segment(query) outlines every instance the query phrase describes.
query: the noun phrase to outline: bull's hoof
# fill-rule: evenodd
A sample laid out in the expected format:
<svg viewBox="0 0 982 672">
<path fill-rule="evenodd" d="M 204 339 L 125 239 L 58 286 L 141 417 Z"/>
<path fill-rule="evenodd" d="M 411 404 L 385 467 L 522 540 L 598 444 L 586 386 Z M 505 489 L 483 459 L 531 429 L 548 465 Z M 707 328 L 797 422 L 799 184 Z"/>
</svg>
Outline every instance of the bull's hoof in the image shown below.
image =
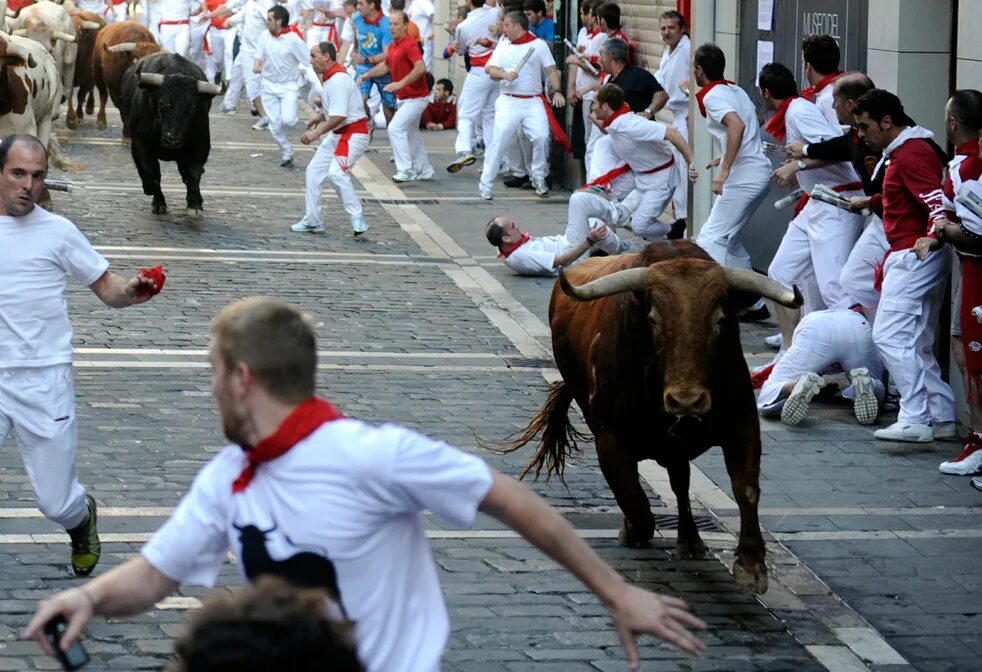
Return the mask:
<svg viewBox="0 0 982 672">
<path fill-rule="evenodd" d="M 705 559 L 708 555 L 708 547 L 700 538 L 693 541 L 677 541 L 676 548 L 676 557 L 679 559 L 691 559 L 698 560 Z"/>
<path fill-rule="evenodd" d="M 128 137 L 122 137 L 121 140 L 121 145 L 124 147 L 129 147 L 131 144 L 131 139 Z"/>
<path fill-rule="evenodd" d="M 158 215 L 167 214 L 167 208 L 166 203 L 153 203 L 152 208 L 152 213 Z"/>
<path fill-rule="evenodd" d="M 767 592 L 768 586 L 767 568 L 762 560 L 750 560 L 740 557 L 735 562 L 733 566 L 734 577 L 737 584 L 744 592 L 754 594 L 763 594 Z"/>
<path fill-rule="evenodd" d="M 73 130 L 77 128 L 79 124 L 78 117 L 70 117 L 66 119 L 66 125 L 68 128 Z"/>
<path fill-rule="evenodd" d="M 653 520 L 649 524 L 642 527 L 631 523 L 624 517 L 622 523 L 618 537 L 619 542 L 624 546 L 630 548 L 635 548 L 648 547 L 653 536 L 655 527 Z"/>
<path fill-rule="evenodd" d="M 202 218 L 203 214 L 203 208 L 199 207 L 198 208 L 192 207 L 188 207 L 185 212 L 186 216 L 198 219 Z"/>
<path fill-rule="evenodd" d="M 107 123 L 106 119 L 100 118 L 98 119 L 97 120 L 96 125 L 97 129 L 101 130 L 105 130 L 107 127 Z"/>
</svg>

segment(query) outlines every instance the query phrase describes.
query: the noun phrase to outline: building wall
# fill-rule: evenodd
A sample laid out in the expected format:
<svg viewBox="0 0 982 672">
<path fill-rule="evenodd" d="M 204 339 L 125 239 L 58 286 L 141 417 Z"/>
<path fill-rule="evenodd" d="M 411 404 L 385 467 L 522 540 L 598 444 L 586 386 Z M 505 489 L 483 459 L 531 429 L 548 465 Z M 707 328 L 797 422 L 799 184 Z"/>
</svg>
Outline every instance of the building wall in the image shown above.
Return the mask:
<svg viewBox="0 0 982 672">
<path fill-rule="evenodd" d="M 660 38 L 659 25 L 659 17 L 664 11 L 676 9 L 676 0 L 618 0 L 622 13 L 622 23 L 630 40 L 636 56 L 635 63 L 654 71 L 659 67 L 660 59 L 664 46 Z"/>
</svg>

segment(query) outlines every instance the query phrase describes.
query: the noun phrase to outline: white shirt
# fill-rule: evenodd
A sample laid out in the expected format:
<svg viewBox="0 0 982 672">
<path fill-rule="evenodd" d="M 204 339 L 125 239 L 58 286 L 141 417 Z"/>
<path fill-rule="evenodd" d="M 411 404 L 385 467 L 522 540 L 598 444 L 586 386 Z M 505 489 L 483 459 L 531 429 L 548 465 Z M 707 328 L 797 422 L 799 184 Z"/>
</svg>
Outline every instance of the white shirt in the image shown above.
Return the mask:
<svg viewBox="0 0 982 672">
<path fill-rule="evenodd" d="M 945 210 L 952 211 L 960 220 L 960 225 L 963 230 L 982 237 L 982 218 L 957 200 L 952 201 L 944 194 L 943 201 Z M 957 155 L 948 163 L 948 175 L 951 179 L 953 192 L 957 196 L 964 187 L 968 188 L 978 196 L 982 198 L 982 183 L 978 180 L 969 180 L 963 181 L 959 171 L 960 164 L 968 157 L 964 155 Z M 965 256 L 981 257 L 981 255 L 958 251 Z"/>
<path fill-rule="evenodd" d="M 770 162 L 764 154 L 755 106 L 743 89 L 736 85 L 719 84 L 709 91 L 703 100 L 707 113 L 706 119 L 709 132 L 714 137 L 717 156 L 722 156 L 727 147 L 727 127 L 721 122 L 727 113 L 733 112 L 739 117 L 745 127 L 742 139 L 725 184 L 740 184 L 767 181 L 772 170 Z"/>
<path fill-rule="evenodd" d="M 504 261 L 506 266 L 519 274 L 528 275 L 554 276 L 558 274 L 559 269 L 554 266 L 556 257 L 568 251 L 572 246 L 564 235 L 551 235 L 553 236 L 534 237 L 514 250 Z"/>
<path fill-rule="evenodd" d="M 157 7 L 159 21 L 188 21 L 190 16 L 190 12 L 197 8 L 199 3 L 192 0 L 158 0 Z"/>
<path fill-rule="evenodd" d="M 833 85 L 831 82 L 815 95 L 815 104 L 832 126 L 845 130 L 849 130 L 849 126 L 842 126 L 839 122 L 835 111 L 833 108 Z"/>
<path fill-rule="evenodd" d="M 323 83 L 321 95 L 322 105 L 326 117 L 339 116 L 345 116 L 344 126 L 366 117 L 359 87 L 348 73 L 339 73 L 333 75 Z M 325 134 L 325 142 L 329 138 L 329 134 Z"/>
<path fill-rule="evenodd" d="M 297 34 L 291 31 L 278 37 L 274 37 L 267 29 L 259 39 L 257 56 L 262 62 L 262 77 L 264 82 L 280 83 L 296 82 L 298 68 L 310 66 L 310 59 L 309 48 Z"/>
<path fill-rule="evenodd" d="M 455 526 L 470 526 L 491 486 L 491 474 L 483 460 L 394 424 L 375 427 L 351 418 L 326 423 L 279 458 L 259 466 L 251 483 L 240 493 L 232 494 L 232 484 L 248 463 L 240 447 L 228 445 L 201 470 L 174 513 L 142 549 L 143 556 L 156 569 L 174 581 L 212 586 L 231 548 L 244 578 L 261 563 L 281 562 L 305 552 L 322 557 L 326 578 L 333 567 L 343 608 L 355 625 L 358 655 L 370 672 L 438 672 L 450 625 L 431 552 L 425 534 L 421 511 L 428 510 Z"/>
<path fill-rule="evenodd" d="M 683 35 L 673 52 L 666 46 L 663 52 L 658 71 L 654 75 L 669 97 L 666 106 L 676 120 L 685 121 L 688 117 L 688 97 L 679 86 L 680 81 L 690 79 L 690 52 L 691 44 L 688 35 Z"/>
<path fill-rule="evenodd" d="M 645 173 L 662 166 L 673 158 L 672 146 L 665 140 L 667 126 L 659 122 L 645 119 L 631 111 L 618 117 L 605 129 L 613 144 L 615 153 L 629 165 L 634 173 Z M 671 172 L 666 170 L 665 174 L 670 176 Z"/>
<path fill-rule="evenodd" d="M 587 34 L 587 41 L 584 49 L 581 55 L 588 59 L 595 56 L 599 56 L 602 47 L 608 38 L 607 33 L 600 31 L 591 37 Z M 578 67 L 574 86 L 578 89 L 598 83 L 598 76 L 593 76 L 583 67 Z M 593 100 L 596 92 L 591 90 L 584 95 L 583 99 L 587 101 Z M 594 66 L 599 76 L 600 70 L 600 66 Z"/>
<path fill-rule="evenodd" d="M 529 49 L 533 50 L 532 55 L 528 61 L 518 73 L 518 77 L 513 81 L 503 80 L 499 82 L 500 92 L 504 94 L 531 95 L 540 95 L 543 91 L 543 74 L 546 68 L 555 66 L 555 62 L 550 48 L 544 40 L 536 38 L 530 42 L 516 46 L 506 39 L 499 40 L 485 68 L 498 67 L 505 71 L 514 71 L 517 66 Z"/>
<path fill-rule="evenodd" d="M 435 13 L 435 9 L 432 0 L 414 0 L 408 11 L 409 19 L 416 24 L 420 32 L 421 39 L 424 43 L 433 35 L 433 17 Z"/>
<path fill-rule="evenodd" d="M 488 38 L 494 43 L 495 39 L 488 30 L 497 23 L 498 11 L 485 5 L 468 12 L 467 17 L 458 24 L 456 38 L 460 53 L 468 53 L 471 58 L 491 55 L 493 47 L 487 47 L 476 43 L 480 38 Z"/>
<path fill-rule="evenodd" d="M 839 127 L 830 123 L 815 104 L 799 97 L 792 100 L 786 111 L 785 118 L 786 133 L 785 144 L 800 142 L 807 144 L 815 143 L 841 136 Z M 836 162 L 820 167 L 807 170 L 799 170 L 796 175 L 800 188 L 810 193 L 815 185 L 821 183 L 831 188 L 861 181 L 858 175 L 850 162 Z"/>
<path fill-rule="evenodd" d="M 346 17 L 340 32 L 340 38 L 342 42 L 352 43 L 355 39 L 355 32 L 352 20 L 350 17 Z M 342 58 L 346 55 L 339 55 Z"/>
<path fill-rule="evenodd" d="M 72 362 L 72 334 L 65 295 L 67 275 L 80 284 L 89 286 L 101 277 L 109 265 L 71 221 L 36 206 L 29 214 L 20 217 L 0 216 L 0 247 L 3 251 L 3 261 L 0 265 L 0 367 L 38 367 Z"/>
<path fill-rule="evenodd" d="M 239 32 L 241 44 L 240 50 L 245 55 L 252 57 L 258 52 L 258 43 L 263 34 L 268 32 L 266 11 L 257 0 L 249 0 L 243 4 L 238 12 L 229 18 L 228 25 L 241 25 Z M 251 68 L 251 63 L 243 60 L 243 67 Z"/>
</svg>

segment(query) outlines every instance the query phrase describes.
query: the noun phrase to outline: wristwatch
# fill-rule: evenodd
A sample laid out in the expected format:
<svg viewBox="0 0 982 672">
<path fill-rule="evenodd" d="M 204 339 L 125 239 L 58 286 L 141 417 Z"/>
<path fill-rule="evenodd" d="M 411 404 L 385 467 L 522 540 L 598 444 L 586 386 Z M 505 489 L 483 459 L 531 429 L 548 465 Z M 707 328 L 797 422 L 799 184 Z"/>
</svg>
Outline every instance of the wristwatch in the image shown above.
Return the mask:
<svg viewBox="0 0 982 672">
<path fill-rule="evenodd" d="M 797 162 L 797 166 L 798 170 L 806 170 L 808 166 L 807 167 L 807 163 L 803 160 L 798 160 Z"/>
</svg>

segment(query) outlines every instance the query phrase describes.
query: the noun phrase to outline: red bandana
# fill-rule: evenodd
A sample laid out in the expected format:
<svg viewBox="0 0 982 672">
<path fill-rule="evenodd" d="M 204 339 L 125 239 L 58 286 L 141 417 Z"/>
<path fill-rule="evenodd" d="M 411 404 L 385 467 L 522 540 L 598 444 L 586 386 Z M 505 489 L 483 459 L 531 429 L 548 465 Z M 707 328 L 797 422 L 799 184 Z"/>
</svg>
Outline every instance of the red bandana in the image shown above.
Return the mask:
<svg viewBox="0 0 982 672">
<path fill-rule="evenodd" d="M 364 14 L 362 17 L 366 24 L 372 26 L 379 26 L 382 18 L 385 16 L 380 12 L 374 20 L 367 18 Z"/>
<path fill-rule="evenodd" d="M 291 32 L 295 33 L 299 37 L 303 40 L 304 39 L 303 35 L 299 29 L 296 24 L 292 24 L 273 34 L 274 37 L 278 38 L 283 36 Z"/>
<path fill-rule="evenodd" d="M 775 113 L 765 125 L 764 130 L 773 136 L 778 142 L 783 142 L 786 137 L 786 127 L 785 118 L 787 109 L 791 102 L 799 96 L 794 95 L 782 101 Z"/>
<path fill-rule="evenodd" d="M 816 84 L 810 87 L 807 87 L 801 91 L 801 97 L 813 102 L 815 97 L 820 92 L 829 84 L 842 74 L 844 74 L 840 71 L 836 71 L 824 77 Z"/>
<path fill-rule="evenodd" d="M 345 68 L 339 63 L 334 63 L 322 76 L 322 82 L 325 82 L 335 74 L 343 73 L 347 72 Z"/>
<path fill-rule="evenodd" d="M 516 250 L 531 239 L 530 233 L 525 232 L 520 240 L 516 243 L 506 250 L 500 249 L 498 256 L 498 258 L 507 258 Z"/>
<path fill-rule="evenodd" d="M 242 446 L 249 463 L 232 484 L 232 493 L 242 493 L 252 480 L 259 465 L 273 460 L 287 453 L 293 446 L 309 436 L 323 424 L 346 417 L 338 409 L 328 402 L 317 397 L 312 397 L 297 406 L 284 420 L 274 433 L 260 441 L 255 447 Z"/>
<path fill-rule="evenodd" d="M 608 119 L 604 121 L 602 126 L 605 131 L 612 123 L 615 119 L 631 112 L 631 108 L 627 103 L 623 103 L 621 107 L 611 115 Z"/>
<path fill-rule="evenodd" d="M 974 139 L 956 146 L 954 151 L 955 155 L 976 156 L 979 154 L 979 143 L 978 139 Z"/>
<path fill-rule="evenodd" d="M 517 45 L 525 44 L 533 41 L 539 38 L 529 32 L 526 32 L 520 37 L 511 42 L 512 44 Z"/>
<path fill-rule="evenodd" d="M 736 83 L 730 80 L 723 79 L 721 80 L 715 80 L 711 81 L 701 88 L 696 94 L 696 98 L 699 109 L 702 116 L 706 117 L 707 113 L 703 102 L 705 97 L 715 86 L 723 84 L 729 85 Z"/>
<path fill-rule="evenodd" d="M 153 283 L 153 288 L 142 288 L 140 296 L 148 295 L 154 296 L 160 293 L 166 281 L 166 277 L 162 270 L 162 266 L 159 265 L 152 268 L 144 268 L 139 270 L 137 274 L 140 277 L 149 278 Z"/>
<path fill-rule="evenodd" d="M 589 30 L 588 29 L 587 35 L 590 39 L 591 38 L 597 35 L 601 32 L 602 32 L 600 28 L 594 28 Z"/>
</svg>

